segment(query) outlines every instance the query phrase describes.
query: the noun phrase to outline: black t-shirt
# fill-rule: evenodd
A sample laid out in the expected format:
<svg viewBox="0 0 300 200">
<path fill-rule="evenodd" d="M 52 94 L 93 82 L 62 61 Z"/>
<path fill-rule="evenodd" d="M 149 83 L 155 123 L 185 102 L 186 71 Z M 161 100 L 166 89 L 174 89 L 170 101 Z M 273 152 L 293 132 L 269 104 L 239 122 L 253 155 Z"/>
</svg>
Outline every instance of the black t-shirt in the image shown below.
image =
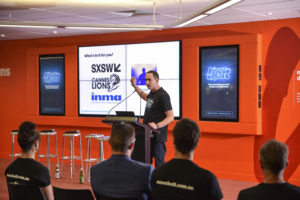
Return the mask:
<svg viewBox="0 0 300 200">
<path fill-rule="evenodd" d="M 48 168 L 33 159 L 27 158 L 18 158 L 12 162 L 7 168 L 5 172 L 5 175 L 8 183 L 16 184 L 37 185 L 41 187 L 45 187 L 50 185 L 50 177 Z"/>
<path fill-rule="evenodd" d="M 262 183 L 258 185 L 253 187 L 242 190 L 240 192 L 238 196 L 238 200 L 290 200 L 300 200 L 300 187 L 287 183 L 280 183 L 270 184 Z"/>
<path fill-rule="evenodd" d="M 183 159 L 173 159 L 166 163 L 155 169 L 152 175 L 151 180 L 152 194 L 153 200 L 200 200 L 220 200 L 223 196 L 219 185 L 216 176 L 212 173 L 205 169 L 201 168 L 191 161 Z"/>
<path fill-rule="evenodd" d="M 150 92 L 147 97 L 147 102 L 144 115 L 144 119 L 143 123 L 147 124 L 151 122 L 153 122 L 157 123 L 161 121 L 166 118 L 166 116 L 165 112 L 173 109 L 171 103 L 170 98 L 167 92 L 161 87 L 161 88 L 154 92 Z M 164 141 L 164 143 L 167 139 L 167 134 L 168 126 L 166 126 L 159 129 L 160 130 L 160 134 L 154 135 L 154 138 L 158 141 Z"/>
</svg>

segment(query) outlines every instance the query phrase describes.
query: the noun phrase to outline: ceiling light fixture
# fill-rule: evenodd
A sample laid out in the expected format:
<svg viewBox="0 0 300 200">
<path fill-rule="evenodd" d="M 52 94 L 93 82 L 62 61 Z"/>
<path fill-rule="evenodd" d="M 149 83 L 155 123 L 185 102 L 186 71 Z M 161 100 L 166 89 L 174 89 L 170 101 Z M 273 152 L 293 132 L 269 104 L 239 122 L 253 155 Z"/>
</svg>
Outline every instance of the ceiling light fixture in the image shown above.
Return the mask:
<svg viewBox="0 0 300 200">
<path fill-rule="evenodd" d="M 192 23 L 198 20 L 208 16 L 221 10 L 240 2 L 244 0 L 220 0 L 215 3 L 200 10 L 186 17 L 182 18 L 179 20 L 170 25 L 170 27 L 182 27 Z"/>
<path fill-rule="evenodd" d="M 203 15 L 200 15 L 187 21 L 182 23 L 177 26 L 178 27 L 182 27 L 186 25 L 194 22 L 203 18 L 207 16 L 208 15 L 201 14 Z"/>
<path fill-rule="evenodd" d="M 88 27 L 72 26 L 67 26 L 64 28 L 69 29 L 74 29 L 91 30 L 153 30 L 153 28 L 139 27 L 140 28 L 136 27 Z"/>
<path fill-rule="evenodd" d="M 231 0 L 229 1 L 228 1 L 219 5 L 216 7 L 205 12 L 205 14 L 212 14 L 226 8 L 231 6 L 243 0 Z"/>
<path fill-rule="evenodd" d="M 0 23 L 0 27 L 4 27 L 19 28 L 42 28 L 47 29 L 58 28 L 55 26 L 47 26 L 45 25 L 46 26 L 34 25 L 28 25 L 22 24 L 24 25 L 20 24 L 19 25 L 17 24 L 1 24 L 1 21 Z"/>
<path fill-rule="evenodd" d="M 67 23 L 69 24 L 61 23 L 41 23 L 18 21 L 0 21 L 0 27 L 5 27 L 20 28 L 18 27 L 27 28 L 58 28 L 77 29 L 81 29 L 92 30 L 90 29 L 99 30 L 150 30 L 161 29 L 165 27 L 162 25 L 150 25 L 130 24 L 85 24 Z"/>
</svg>

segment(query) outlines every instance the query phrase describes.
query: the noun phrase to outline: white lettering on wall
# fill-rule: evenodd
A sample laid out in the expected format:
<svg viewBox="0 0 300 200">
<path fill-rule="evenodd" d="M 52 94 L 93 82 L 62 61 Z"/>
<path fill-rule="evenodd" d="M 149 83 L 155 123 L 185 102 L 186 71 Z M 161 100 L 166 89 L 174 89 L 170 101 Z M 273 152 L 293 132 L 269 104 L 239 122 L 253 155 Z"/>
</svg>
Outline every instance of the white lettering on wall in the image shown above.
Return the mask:
<svg viewBox="0 0 300 200">
<path fill-rule="evenodd" d="M 3 76 L 10 76 L 11 75 L 10 68 L 0 68 L 0 77 Z"/>
</svg>

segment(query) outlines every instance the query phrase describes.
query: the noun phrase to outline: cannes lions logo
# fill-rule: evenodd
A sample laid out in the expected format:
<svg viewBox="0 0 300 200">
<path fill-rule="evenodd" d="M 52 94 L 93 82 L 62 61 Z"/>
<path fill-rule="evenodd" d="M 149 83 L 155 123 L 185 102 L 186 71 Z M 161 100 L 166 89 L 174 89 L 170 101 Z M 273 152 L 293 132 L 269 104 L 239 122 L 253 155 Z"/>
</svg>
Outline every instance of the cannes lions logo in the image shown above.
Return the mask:
<svg viewBox="0 0 300 200">
<path fill-rule="evenodd" d="M 110 92 L 118 88 L 119 87 L 120 79 L 118 75 L 116 74 L 112 74 L 110 77 L 110 83 L 111 87 L 107 90 Z"/>
<path fill-rule="evenodd" d="M 110 92 L 118 88 L 119 87 L 120 79 L 118 75 L 117 74 L 113 74 L 109 77 L 99 78 L 92 78 L 92 89 L 107 90 L 109 92 Z"/>
</svg>

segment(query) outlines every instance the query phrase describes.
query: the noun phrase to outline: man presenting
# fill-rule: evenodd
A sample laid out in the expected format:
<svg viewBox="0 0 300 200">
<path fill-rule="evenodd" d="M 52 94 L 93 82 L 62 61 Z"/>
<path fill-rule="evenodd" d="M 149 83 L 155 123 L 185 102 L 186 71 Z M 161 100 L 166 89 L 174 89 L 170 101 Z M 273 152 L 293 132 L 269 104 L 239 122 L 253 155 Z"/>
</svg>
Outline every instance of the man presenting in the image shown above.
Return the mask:
<svg viewBox="0 0 300 200">
<path fill-rule="evenodd" d="M 153 156 L 155 160 L 155 165 L 156 167 L 164 163 L 165 156 L 166 150 L 165 143 L 167 139 L 168 124 L 174 120 L 174 116 L 171 103 L 170 98 L 167 92 L 163 88 L 159 86 L 159 74 L 155 71 L 151 70 L 146 73 L 145 79 L 146 85 L 150 92 L 151 93 L 147 94 L 137 86 L 135 77 L 131 77 L 131 83 L 134 88 L 137 92 L 139 96 L 147 102 L 145 110 L 144 119 L 143 123 L 148 125 L 155 129 L 159 129 L 160 133 L 154 135 L 151 139 L 151 164 Z"/>
</svg>

